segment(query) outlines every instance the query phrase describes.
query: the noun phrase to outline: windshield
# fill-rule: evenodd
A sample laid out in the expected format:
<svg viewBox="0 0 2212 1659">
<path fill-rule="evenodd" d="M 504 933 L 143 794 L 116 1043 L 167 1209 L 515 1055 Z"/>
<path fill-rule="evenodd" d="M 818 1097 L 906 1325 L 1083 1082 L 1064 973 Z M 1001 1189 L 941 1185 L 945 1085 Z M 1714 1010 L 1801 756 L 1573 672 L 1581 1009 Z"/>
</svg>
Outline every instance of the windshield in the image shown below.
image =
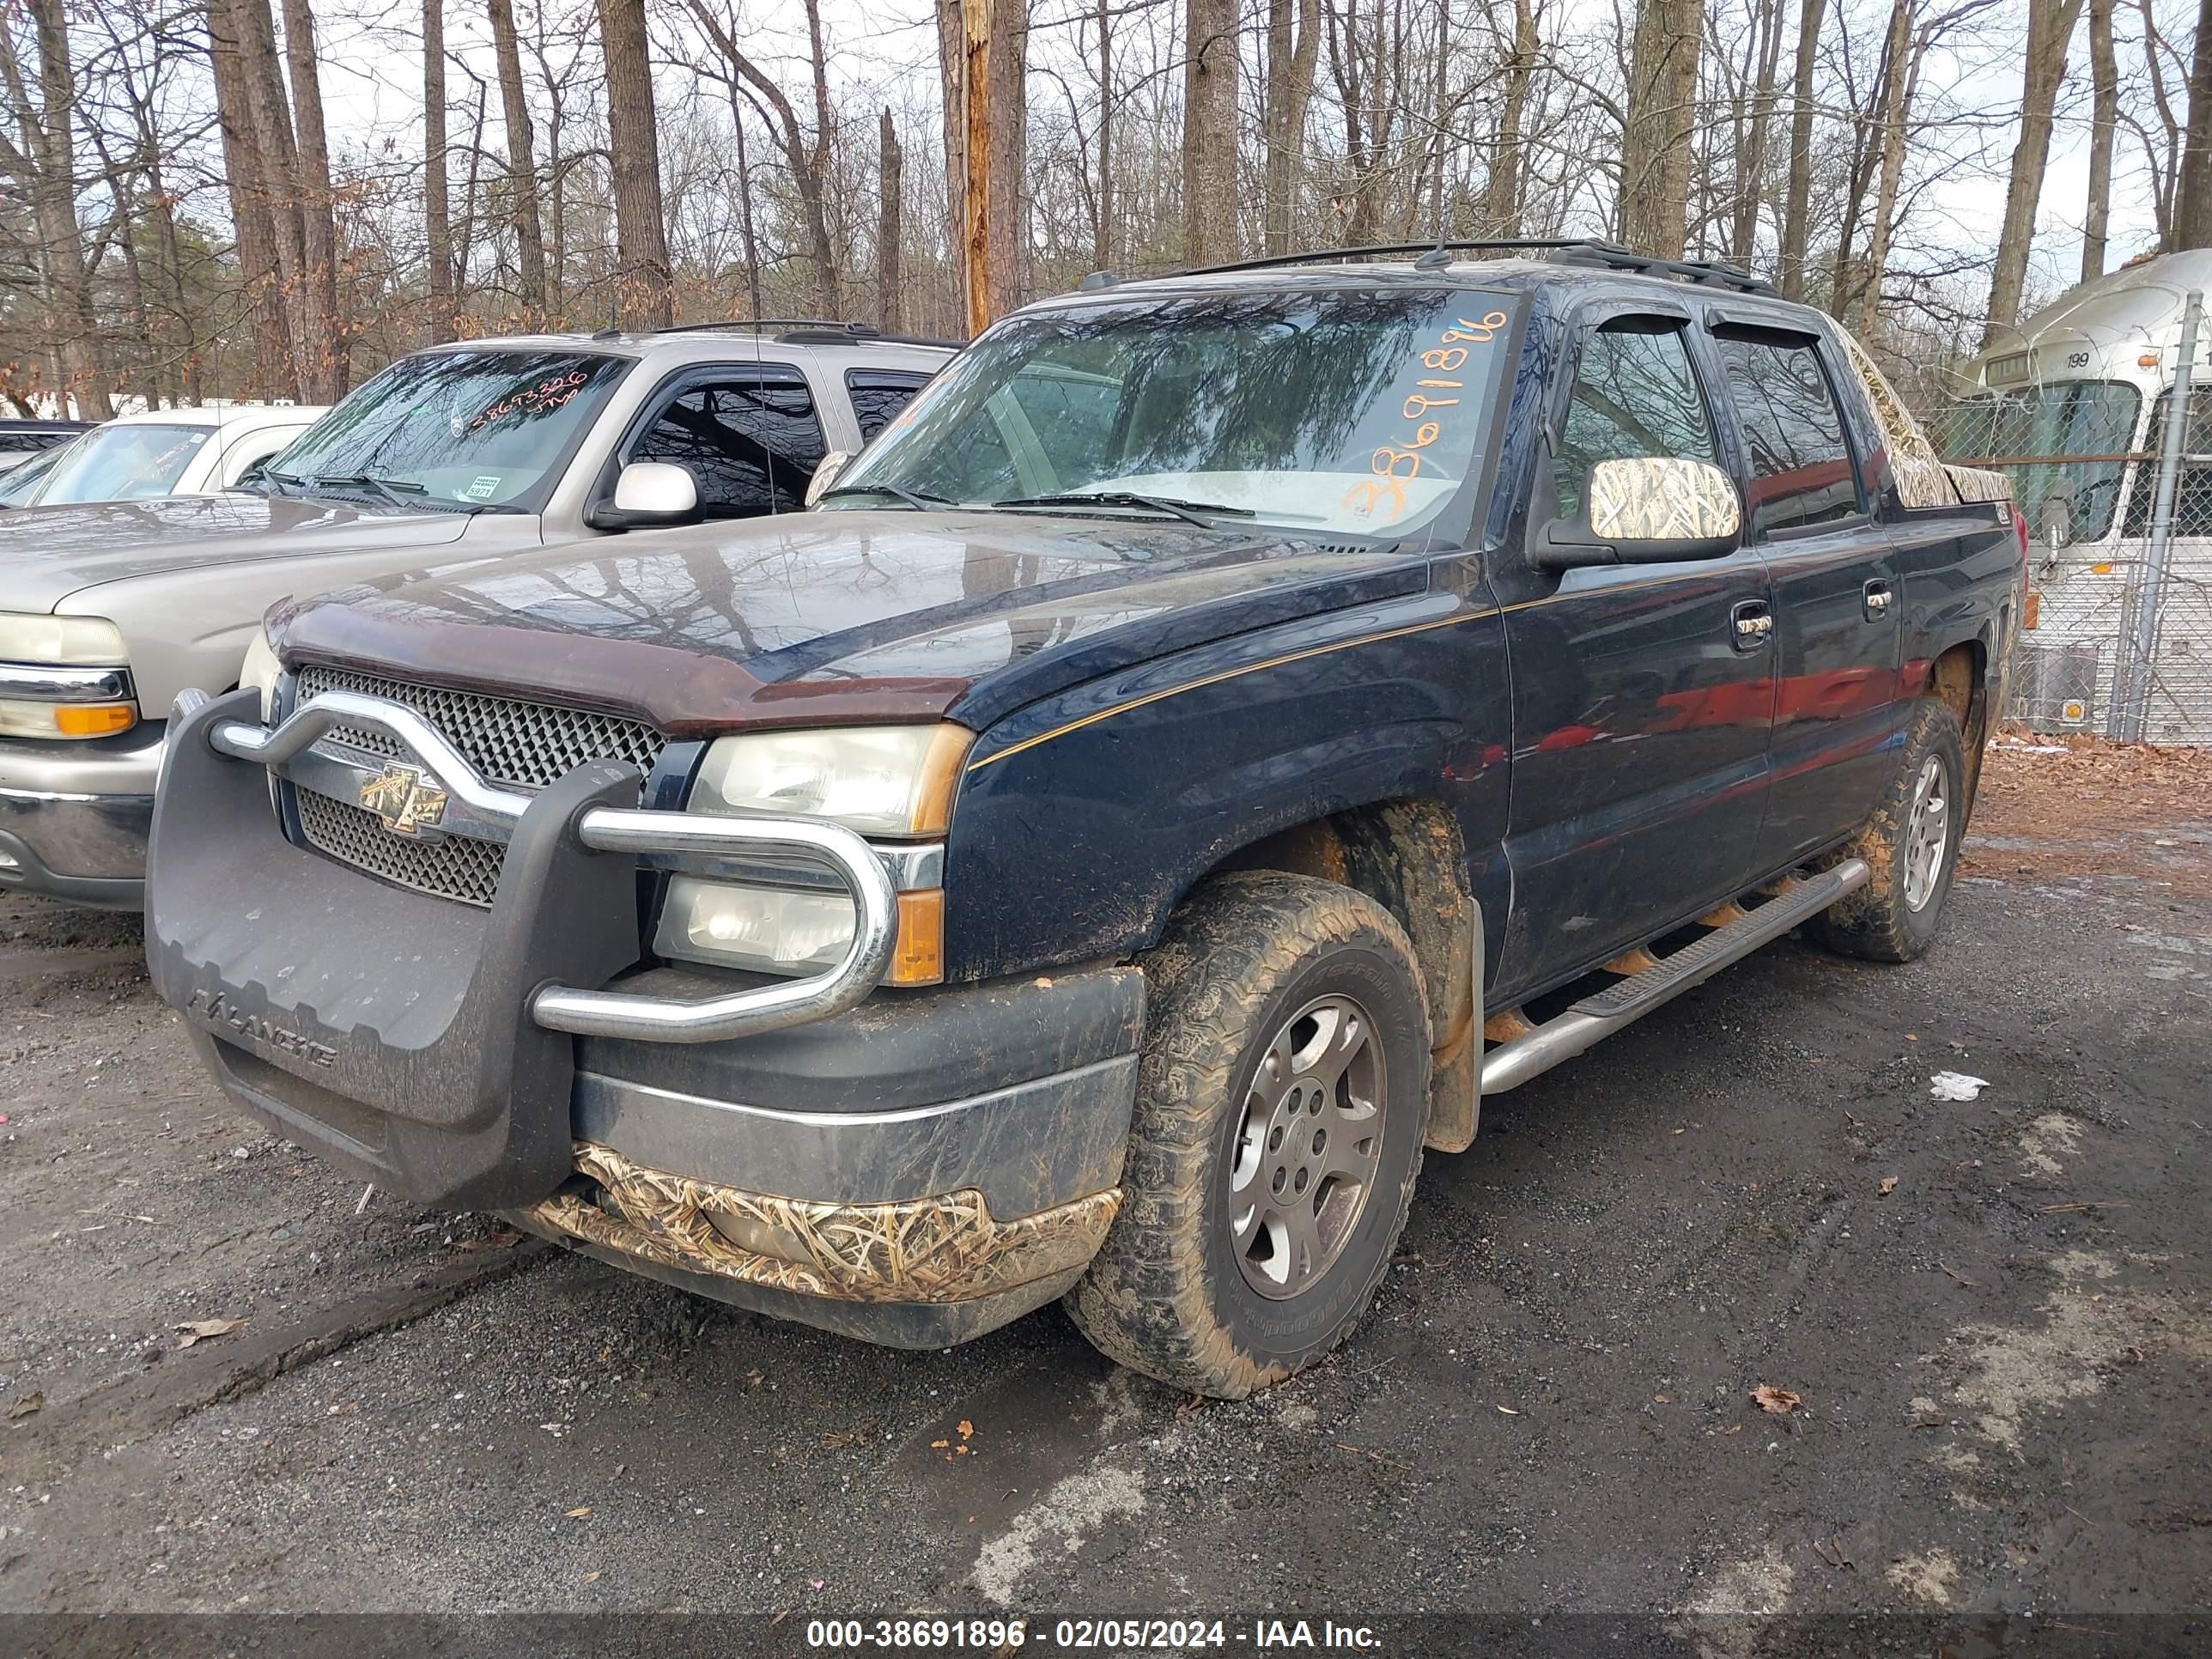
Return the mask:
<svg viewBox="0 0 2212 1659">
<path fill-rule="evenodd" d="M 1037 498 L 1066 494 L 1143 495 L 1315 533 L 1404 538 L 1431 522 L 1486 450 L 1512 300 L 1462 289 L 1364 289 L 1243 295 L 1071 307 L 1001 324 L 963 353 L 837 481 L 837 506 L 883 506 L 860 491 L 1016 508 Z"/>
<path fill-rule="evenodd" d="M 211 427 L 135 423 L 106 425 L 83 434 L 51 454 L 25 464 L 19 475 L 40 470 L 30 477 L 9 479 L 11 501 L 51 505 L 140 499 L 169 494 L 195 455 L 216 435 Z"/>
<path fill-rule="evenodd" d="M 2033 520 L 2052 496 L 2069 502 L 2073 539 L 2089 542 L 2101 538 L 2111 526 L 2142 400 L 2139 390 L 2125 382 L 2058 381 L 1972 398 L 1955 405 L 1942 417 L 1939 451 L 1946 460 L 2000 468 L 2011 477 L 2014 496 Z M 2048 458 L 2077 455 L 2099 459 L 2061 462 Z"/>
<path fill-rule="evenodd" d="M 277 490 L 399 501 L 410 507 L 538 511 L 608 392 L 631 365 L 632 360 L 584 351 L 463 350 L 428 352 L 401 360 L 351 393 L 269 463 L 264 477 Z"/>
<path fill-rule="evenodd" d="M 46 480 L 75 453 L 91 434 L 82 434 L 33 455 L 0 476 L 0 507 L 20 507 L 35 503 Z"/>
</svg>

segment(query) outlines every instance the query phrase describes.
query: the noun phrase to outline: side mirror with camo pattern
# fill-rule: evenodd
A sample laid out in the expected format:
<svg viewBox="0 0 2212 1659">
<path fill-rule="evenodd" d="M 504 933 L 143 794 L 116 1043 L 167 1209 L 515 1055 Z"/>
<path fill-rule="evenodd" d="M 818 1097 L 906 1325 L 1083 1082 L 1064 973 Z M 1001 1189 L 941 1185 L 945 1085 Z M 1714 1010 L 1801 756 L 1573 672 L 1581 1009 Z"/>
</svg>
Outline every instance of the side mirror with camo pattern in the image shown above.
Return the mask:
<svg viewBox="0 0 2212 1659">
<path fill-rule="evenodd" d="M 1553 520 L 1540 531 L 1531 546 L 1531 562 L 1544 568 L 1565 568 L 1598 564 L 1682 562 L 1724 556 L 1740 545 L 1741 514 L 1735 486 L 1727 473 L 1710 462 L 1671 457 L 1607 459 L 1592 464 L 1584 495 L 1588 515 L 1580 520 Z"/>
</svg>

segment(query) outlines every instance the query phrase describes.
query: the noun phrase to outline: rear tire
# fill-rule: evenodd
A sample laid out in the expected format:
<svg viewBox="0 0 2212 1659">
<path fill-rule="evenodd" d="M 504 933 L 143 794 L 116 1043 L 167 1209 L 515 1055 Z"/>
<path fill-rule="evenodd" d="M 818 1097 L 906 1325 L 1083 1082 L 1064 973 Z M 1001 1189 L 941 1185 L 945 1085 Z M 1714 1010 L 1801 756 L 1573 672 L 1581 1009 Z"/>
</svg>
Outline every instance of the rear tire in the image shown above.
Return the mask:
<svg viewBox="0 0 2212 1659">
<path fill-rule="evenodd" d="M 1902 963 L 1918 958 L 1935 941 L 1955 870 L 1965 815 L 1963 745 L 1957 719 L 1948 704 L 1925 698 L 1915 703 L 1906 719 L 1905 751 L 1898 770 L 1875 812 L 1838 858 L 1863 858 L 1872 872 L 1869 882 L 1808 923 L 1808 932 L 1831 951 L 1869 960 Z"/>
<path fill-rule="evenodd" d="M 1420 973 L 1404 932 L 1389 913 L 1363 894 L 1313 877 L 1255 871 L 1209 881 L 1173 917 L 1160 945 L 1144 957 L 1149 1008 L 1120 1216 L 1066 1305 L 1084 1333 L 1111 1358 L 1167 1384 L 1221 1398 L 1243 1398 L 1313 1364 L 1344 1340 L 1369 1305 L 1401 1231 L 1421 1159 L 1429 1088 L 1430 1024 Z"/>
</svg>

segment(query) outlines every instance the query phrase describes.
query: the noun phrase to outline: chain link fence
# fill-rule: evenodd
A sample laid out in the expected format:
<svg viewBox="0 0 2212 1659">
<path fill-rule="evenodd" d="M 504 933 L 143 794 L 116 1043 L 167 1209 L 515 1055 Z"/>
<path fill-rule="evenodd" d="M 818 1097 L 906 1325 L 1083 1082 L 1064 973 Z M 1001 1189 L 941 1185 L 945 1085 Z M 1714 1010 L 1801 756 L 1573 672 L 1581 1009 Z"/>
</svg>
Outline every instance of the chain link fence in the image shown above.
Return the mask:
<svg viewBox="0 0 2212 1659">
<path fill-rule="evenodd" d="M 1948 407 L 1931 422 L 1942 454 L 2006 471 L 2031 528 L 2029 607 L 2012 672 L 2008 715 L 2044 733 L 2092 732 L 2165 744 L 2212 746 L 2212 386 L 2200 382 L 2189 391 L 2179 448 L 2167 455 L 2165 442 L 2172 392 L 2155 398 L 2147 427 L 2139 424 L 2140 394 L 2119 382 L 2087 380 L 2043 386 L 2025 397 L 1981 398 Z M 2160 556 L 2154 532 L 2162 472 L 2172 472 L 2172 520 Z"/>
</svg>

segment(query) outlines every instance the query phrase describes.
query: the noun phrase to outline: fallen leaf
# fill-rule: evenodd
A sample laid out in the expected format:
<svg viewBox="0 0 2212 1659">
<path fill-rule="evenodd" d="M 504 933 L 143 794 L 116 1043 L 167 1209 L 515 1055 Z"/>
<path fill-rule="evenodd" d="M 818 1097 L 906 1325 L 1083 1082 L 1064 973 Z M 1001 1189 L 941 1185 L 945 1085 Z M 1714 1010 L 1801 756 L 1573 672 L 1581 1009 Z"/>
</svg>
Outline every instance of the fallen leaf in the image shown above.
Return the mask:
<svg viewBox="0 0 2212 1659">
<path fill-rule="evenodd" d="M 592 1515 L 592 1510 L 589 1505 L 580 1505 L 565 1512 L 565 1518 L 584 1518 Z"/>
<path fill-rule="evenodd" d="M 1800 1396 L 1793 1392 L 1762 1383 L 1750 1391 L 1750 1395 L 1764 1411 L 1772 1414 L 1787 1415 L 1800 1405 Z"/>
<path fill-rule="evenodd" d="M 948 1439 L 939 1438 L 930 1443 L 932 1449 L 946 1449 L 951 1443 Z"/>
<path fill-rule="evenodd" d="M 241 1328 L 246 1322 L 242 1319 L 222 1319 L 218 1318 L 179 1323 L 174 1328 L 181 1333 L 178 1346 L 179 1349 L 187 1349 L 202 1340 L 224 1336 Z"/>
<path fill-rule="evenodd" d="M 594 1571 L 581 1575 L 581 1582 L 585 1583 L 597 1583 L 602 1576 L 599 1571 Z"/>
<path fill-rule="evenodd" d="M 1670 1403 L 1670 1398 L 1668 1395 L 1662 1393 L 1653 1395 L 1654 1403 Z"/>
<path fill-rule="evenodd" d="M 1893 1176 L 1882 1179 L 1880 1184 L 1879 1190 L 1881 1194 L 1886 1196 L 1893 1191 L 1899 1184 L 1899 1177 Z"/>
<path fill-rule="evenodd" d="M 972 1437 L 975 1431 L 971 1421 L 963 1419 L 956 1425 L 956 1431 L 961 1438 L 964 1440 Z"/>
<path fill-rule="evenodd" d="M 34 1390 L 20 1398 L 10 1406 L 7 1414 L 10 1420 L 21 1419 L 34 1413 L 42 1408 L 44 1402 L 43 1391 Z"/>
<path fill-rule="evenodd" d="M 1723 1432 L 1726 1435 L 1732 1436 L 1741 1432 L 1743 1425 L 1740 1423 L 1731 1425 Z"/>
<path fill-rule="evenodd" d="M 1497 1409 L 1500 1413 L 1511 1416 L 1517 1416 L 1522 1413 L 1514 1408 L 1501 1404 L 1497 1406 Z"/>
</svg>

